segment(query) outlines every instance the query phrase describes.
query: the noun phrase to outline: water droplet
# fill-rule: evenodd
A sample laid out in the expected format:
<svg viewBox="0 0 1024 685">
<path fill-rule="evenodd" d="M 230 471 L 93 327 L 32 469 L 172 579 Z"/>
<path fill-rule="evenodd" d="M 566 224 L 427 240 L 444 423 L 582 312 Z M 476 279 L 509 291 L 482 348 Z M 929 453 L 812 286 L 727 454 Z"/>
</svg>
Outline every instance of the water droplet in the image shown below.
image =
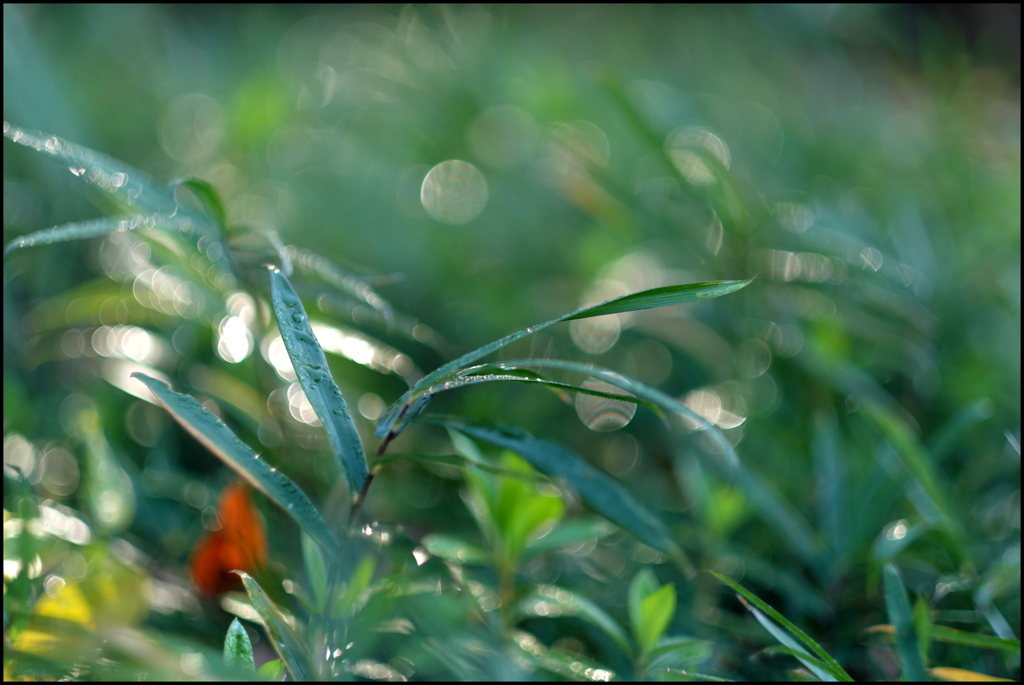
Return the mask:
<svg viewBox="0 0 1024 685">
<path fill-rule="evenodd" d="M 298 313 L 294 313 L 292 316 L 293 321 L 297 323 L 301 323 L 304 321 L 304 317 L 302 314 Z"/>
</svg>

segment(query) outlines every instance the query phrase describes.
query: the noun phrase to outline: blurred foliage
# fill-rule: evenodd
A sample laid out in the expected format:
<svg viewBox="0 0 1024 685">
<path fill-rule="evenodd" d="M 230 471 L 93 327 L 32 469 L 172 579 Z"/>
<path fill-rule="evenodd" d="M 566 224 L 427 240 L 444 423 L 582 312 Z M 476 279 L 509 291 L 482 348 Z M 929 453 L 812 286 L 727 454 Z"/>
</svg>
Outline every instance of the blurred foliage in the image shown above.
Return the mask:
<svg viewBox="0 0 1024 685">
<path fill-rule="evenodd" d="M 1020 184 L 1019 11 L 863 6 L 375 7 L 107 5 L 4 5 L 4 120 L 98 150 L 166 182 L 191 177 L 166 195 L 224 228 L 227 248 L 137 231 L 14 251 L 4 265 L 4 532 L 5 678 L 249 677 L 224 644 L 234 614 L 244 619 L 259 675 L 281 675 L 252 593 L 200 599 L 186 572 L 190 552 L 217 523 L 216 502 L 230 474 L 128 378 L 133 369 L 173 379 L 306 490 L 331 526 L 341 530 L 349 501 L 337 482 L 324 433 L 282 356 L 263 263 L 289 256 L 317 337 L 371 455 L 373 421 L 418 378 L 460 354 L 526 325 L 634 291 L 693 281 L 758 278 L 729 298 L 556 325 L 498 352 L 499 361 L 544 356 L 595 363 L 661 389 L 722 429 L 741 462 L 731 467 L 705 429 L 606 398 L 515 383 L 464 388 L 435 398 L 431 410 L 511 424 L 564 445 L 613 476 L 662 518 L 695 567 L 731 576 L 811 637 L 856 679 L 896 679 L 915 645 L 933 678 L 967 671 L 1019 679 L 1020 589 Z M 282 513 L 260 502 L 269 538 L 269 567 L 247 579 L 303 645 L 322 647 L 307 676 L 369 679 L 686 677 L 686 671 L 737 679 L 821 678 L 825 662 L 780 638 L 763 607 L 748 611 L 714 575 L 689 576 L 666 557 L 589 512 L 570 490 L 543 478 L 518 456 L 415 424 L 388 447 L 396 458 L 374 479 L 361 514 L 367 525 L 334 568 Z M 43 228 L 119 212 L 117 200 L 27 148 L 4 141 L 4 243 Z M 239 282 L 218 282 L 213 266 L 226 260 Z"/>
</svg>

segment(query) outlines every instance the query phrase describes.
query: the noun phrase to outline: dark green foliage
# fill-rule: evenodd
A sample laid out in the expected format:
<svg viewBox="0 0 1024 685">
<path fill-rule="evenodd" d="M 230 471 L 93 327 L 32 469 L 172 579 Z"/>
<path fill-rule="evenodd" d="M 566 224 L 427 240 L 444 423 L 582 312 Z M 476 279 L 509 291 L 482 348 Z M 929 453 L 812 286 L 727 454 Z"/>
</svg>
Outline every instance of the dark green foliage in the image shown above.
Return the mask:
<svg viewBox="0 0 1024 685">
<path fill-rule="evenodd" d="M 767 7 L 671 6 L 491 7 L 121 6 L 5 5 L 4 230 L 5 678 L 52 679 L 268 679 L 890 679 L 1020 676 L 1020 254 L 1019 63 L 1004 59 L 1003 19 L 878 6 Z M 218 526 L 217 496 L 236 474 L 253 486 L 269 539 L 267 568 L 242 569 L 240 592 L 197 598 L 188 559 Z"/>
</svg>

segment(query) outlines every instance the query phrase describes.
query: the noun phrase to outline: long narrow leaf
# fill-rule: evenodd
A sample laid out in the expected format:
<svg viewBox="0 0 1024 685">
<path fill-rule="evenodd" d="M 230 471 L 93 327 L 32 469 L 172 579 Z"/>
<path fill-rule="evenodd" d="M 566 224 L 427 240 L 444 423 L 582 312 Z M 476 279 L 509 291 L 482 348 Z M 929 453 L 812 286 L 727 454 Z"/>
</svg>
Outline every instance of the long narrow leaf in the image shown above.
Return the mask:
<svg viewBox="0 0 1024 685">
<path fill-rule="evenodd" d="M 560 320 L 573 320 L 679 304 L 718 297 L 735 292 L 747 286 L 753 279 L 739 281 L 719 281 L 669 286 L 651 289 L 613 299 L 602 304 L 585 308 L 574 314 L 565 317 Z"/>
<path fill-rule="evenodd" d="M 161 224 L 179 221 L 163 215 L 154 215 L 150 216 L 138 214 L 125 217 L 105 217 L 89 221 L 69 223 L 33 232 L 15 239 L 6 245 L 4 252 L 5 257 L 15 250 L 32 246 L 74 241 L 107 235 L 112 233 L 151 229 Z"/>
<path fill-rule="evenodd" d="M 276 267 L 270 267 L 272 303 L 282 338 L 299 381 L 312 407 L 323 425 L 336 460 L 353 497 L 359 494 L 370 473 L 360 437 L 341 392 L 332 377 L 322 349 L 315 337 L 300 299 L 284 275 Z"/>
<path fill-rule="evenodd" d="M 167 383 L 137 372 L 131 375 L 148 386 L 159 402 L 181 426 L 225 463 L 291 516 L 301 528 L 322 545 L 331 557 L 337 556 L 338 542 L 318 511 L 298 486 L 283 474 L 267 464 L 224 423 L 205 408 L 194 397 L 172 391 Z"/>
<path fill-rule="evenodd" d="M 837 676 L 826 663 L 810 655 L 804 647 L 799 644 L 796 640 L 755 607 L 748 605 L 744 602 L 747 608 L 754 616 L 757 621 L 785 647 L 781 648 L 801 662 L 823 681 L 834 682 L 838 680 Z"/>
<path fill-rule="evenodd" d="M 390 303 L 378 294 L 365 279 L 353 273 L 347 273 L 346 270 L 323 257 L 309 250 L 303 249 L 297 252 L 294 263 L 304 272 L 316 276 L 323 281 L 371 307 L 379 313 L 390 326 L 394 319 L 394 313 Z"/>
<path fill-rule="evenodd" d="M 479 383 L 500 381 L 538 384 L 558 390 L 565 390 L 583 394 L 642 405 L 660 415 L 662 414 L 661 408 L 655 403 L 625 394 L 609 393 L 578 385 L 549 380 L 543 377 L 522 375 L 528 372 L 522 369 L 515 369 L 507 364 L 501 364 L 506 373 L 475 373 L 471 375 L 465 375 L 461 372 L 458 377 L 428 388 L 423 392 L 432 396 L 441 392 Z M 490 364 L 480 367 L 474 367 L 474 371 L 478 368 L 492 368 Z"/>
<path fill-rule="evenodd" d="M 672 557 L 686 566 L 685 558 L 662 521 L 642 505 L 618 482 L 561 445 L 533 437 L 514 427 L 485 424 L 458 417 L 428 417 L 420 420 L 445 426 L 467 435 L 513 451 L 519 454 L 536 469 L 545 475 L 564 479 L 593 510 L 630 532 L 647 545 Z"/>
<path fill-rule="evenodd" d="M 931 638 L 936 641 L 1002 651 L 1011 654 L 1019 654 L 1021 649 L 1021 640 L 1004 639 L 996 636 L 973 633 L 946 627 L 932 625 L 930 632 Z"/>
<path fill-rule="evenodd" d="M 632 657 L 634 652 L 633 646 L 624 628 L 601 608 L 583 596 L 555 586 L 539 586 L 536 590 L 520 599 L 517 604 L 517 610 L 522 616 L 537 617 L 576 616 L 587 621 L 607 634 L 628 656 Z"/>
<path fill-rule="evenodd" d="M 963 529 L 959 522 L 964 518 L 956 514 L 952 499 L 934 467 L 931 460 L 910 428 L 898 415 L 881 404 L 866 399 L 863 403 L 863 413 L 891 445 L 913 479 L 930 500 L 941 517 L 941 523 L 954 542 L 956 550 L 962 560 L 970 561 L 970 554 Z"/>
<path fill-rule="evenodd" d="M 126 206 L 148 214 L 159 213 L 172 214 L 177 206 L 169 193 L 142 172 L 101 153 L 50 134 L 20 128 L 5 121 L 3 125 L 4 136 L 14 142 L 50 156 L 54 161 L 67 167 L 75 176 L 109 194 Z"/>
<path fill-rule="evenodd" d="M 903 671 L 903 679 L 914 682 L 922 682 L 927 679 L 922 655 L 916 635 L 911 608 L 902 579 L 898 570 L 892 563 L 886 563 L 883 569 L 883 575 L 886 605 L 891 624 L 895 627 L 896 647 Z"/>
<path fill-rule="evenodd" d="M 732 446 L 719 429 L 705 418 L 696 413 L 680 401 L 655 388 L 610 370 L 586 364 L 550 359 L 525 359 L 499 363 L 497 368 L 537 367 L 556 368 L 583 373 L 625 390 L 636 397 L 656 405 L 664 411 L 686 417 L 706 430 L 727 457 L 731 466 L 738 466 L 738 458 Z M 624 401 L 631 401 L 627 398 L 615 397 Z"/>
<path fill-rule="evenodd" d="M 256 581 L 246 573 L 237 571 L 243 582 L 253 606 L 263 623 L 269 640 L 295 681 L 308 681 L 306 651 L 298 637 L 277 608 Z"/>
<path fill-rule="evenodd" d="M 599 304 L 583 308 L 546 322 L 522 329 L 470 352 L 440 367 L 420 380 L 383 414 L 378 423 L 376 434 L 379 439 L 390 433 L 394 435 L 401 431 L 404 424 L 415 415 L 412 405 L 426 396 L 425 389 L 445 380 L 454 373 L 493 352 L 549 326 L 563 321 L 691 302 L 726 295 L 747 286 L 753 279 L 742 281 L 720 281 L 671 286 L 634 293 Z"/>
<path fill-rule="evenodd" d="M 797 638 L 818 657 L 832 669 L 838 680 L 843 681 L 849 681 L 853 680 L 831 656 L 811 638 L 781 614 L 754 594 L 727 576 L 711 570 L 707 572 L 748 600 L 773 620 L 784 627 Z"/>
<path fill-rule="evenodd" d="M 174 199 L 172 190 L 159 185 L 144 173 L 124 163 L 98 152 L 48 133 L 23 129 L 4 121 L 3 135 L 16 143 L 33 149 L 65 167 L 83 182 L 94 187 L 129 211 L 153 217 L 174 217 L 179 234 L 187 238 L 226 274 L 233 275 L 233 268 L 226 250 L 213 251 L 199 242 L 201 238 L 221 240 L 220 231 L 214 222 L 201 214 L 179 205 Z M 67 240 L 90 236 L 84 235 L 63 238 Z"/>
</svg>

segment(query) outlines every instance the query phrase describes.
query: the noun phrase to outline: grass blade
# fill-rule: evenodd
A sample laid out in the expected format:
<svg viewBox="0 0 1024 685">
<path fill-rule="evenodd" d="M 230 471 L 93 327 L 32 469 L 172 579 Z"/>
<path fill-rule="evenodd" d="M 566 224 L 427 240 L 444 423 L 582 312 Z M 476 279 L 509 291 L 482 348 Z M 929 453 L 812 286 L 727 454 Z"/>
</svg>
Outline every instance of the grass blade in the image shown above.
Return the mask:
<svg viewBox="0 0 1024 685">
<path fill-rule="evenodd" d="M 765 602 L 727 576 L 711 570 L 707 572 L 734 590 L 745 598 L 777 623 L 781 625 L 796 637 L 831 669 L 837 679 L 841 681 L 849 681 L 853 680 L 829 654 L 812 639 L 796 626 Z"/>
<path fill-rule="evenodd" d="M 740 597 L 741 601 L 763 627 L 785 647 L 776 648 L 781 650 L 797 659 L 823 681 L 834 682 L 838 680 L 827 664 L 808 653 L 805 648 L 796 641 L 787 633 L 755 607 L 749 605 Z"/>
<path fill-rule="evenodd" d="M 989 635 L 984 635 L 945 627 L 932 625 L 930 631 L 931 638 L 937 641 L 967 646 L 998 650 L 1010 654 L 1019 654 L 1021 649 L 1020 640 L 1012 640 Z"/>
<path fill-rule="evenodd" d="M 738 466 L 739 460 L 733 448 L 719 428 L 678 400 L 657 389 L 636 380 L 612 371 L 591 365 L 552 359 L 529 359 L 525 360 L 515 360 L 498 364 L 498 368 L 535 367 L 556 368 L 583 373 L 625 390 L 636 397 L 656 405 L 666 412 L 681 415 L 693 421 L 706 430 L 723 451 L 731 466 Z M 625 397 L 613 396 L 616 400 L 633 401 Z"/>
<path fill-rule="evenodd" d="M 218 250 L 216 254 L 200 246 L 200 237 L 221 241 L 220 232 L 214 221 L 177 203 L 173 196 L 174 187 L 166 188 L 156 183 L 146 174 L 106 155 L 47 133 L 23 129 L 4 121 L 2 134 L 12 141 L 48 156 L 54 161 L 64 166 L 83 182 L 101 191 L 102 197 L 114 200 L 125 211 L 148 215 L 151 219 L 174 217 L 176 222 L 173 226 L 183 236 L 187 236 L 196 247 L 227 274 L 233 276 L 233 269 L 226 250 Z"/>
<path fill-rule="evenodd" d="M 14 142 L 50 156 L 54 161 L 67 167 L 73 174 L 89 184 L 93 185 L 125 206 L 149 214 L 157 213 L 172 214 L 177 207 L 170 193 L 140 171 L 103 154 L 47 133 L 23 129 L 4 121 L 3 126 L 4 136 Z"/>
<path fill-rule="evenodd" d="M 322 349 L 315 337 L 300 299 L 284 275 L 276 267 L 270 267 L 272 303 L 281 335 L 299 381 L 309 401 L 324 427 L 333 452 L 353 499 L 360 493 L 370 473 L 360 437 L 341 392 L 332 377 Z"/>
<path fill-rule="evenodd" d="M 300 527 L 324 547 L 331 557 L 337 556 L 338 542 L 318 511 L 298 486 L 283 474 L 267 464 L 224 423 L 206 409 L 194 397 L 172 391 L 166 383 L 137 372 L 131 375 L 148 386 L 159 402 L 183 428 L 247 481 L 290 515 Z"/>
<path fill-rule="evenodd" d="M 866 399 L 863 404 L 863 413 L 877 429 L 893 448 L 912 478 L 931 501 L 941 518 L 941 524 L 952 540 L 955 549 L 961 561 L 969 562 L 971 556 L 966 543 L 966 536 L 959 522 L 965 519 L 955 514 L 951 498 L 932 464 L 931 460 L 909 426 L 894 412 L 889 410 L 881 404 Z M 927 512 L 921 512 L 927 516 Z"/>
<path fill-rule="evenodd" d="M 538 586 L 535 591 L 521 598 L 517 603 L 517 611 L 521 616 L 534 617 L 575 616 L 590 623 L 604 632 L 620 647 L 624 653 L 632 658 L 634 651 L 632 644 L 626 632 L 621 625 L 601 608 L 583 596 L 555 586 Z"/>
<path fill-rule="evenodd" d="M 262 620 L 269 640 L 295 681 L 309 680 L 306 669 L 306 651 L 294 631 L 277 608 L 256 581 L 245 572 L 235 571 L 241 578 L 255 610 Z"/>
<path fill-rule="evenodd" d="M 735 292 L 747 286 L 754 278 L 741 281 L 718 281 L 660 287 L 620 297 L 601 304 L 585 308 L 559 320 L 573 320 L 660 307 L 691 302 L 718 297 Z"/>
<path fill-rule="evenodd" d="M 742 281 L 719 281 L 663 287 L 631 294 L 596 305 L 586 307 L 546 322 L 522 329 L 470 352 L 440 367 L 420 380 L 383 414 L 378 423 L 376 434 L 379 439 L 390 433 L 395 436 L 412 417 L 407 409 L 426 395 L 426 389 L 443 381 L 454 373 L 493 352 L 549 326 L 563 321 L 691 302 L 720 296 L 734 292 L 748 285 L 753 279 Z"/>
<path fill-rule="evenodd" d="M 883 569 L 883 575 L 886 605 L 890 620 L 895 629 L 897 651 L 903 671 L 903 680 L 922 682 L 927 679 L 922 655 L 915 631 L 912 612 L 903 581 L 897 568 L 892 563 L 886 563 Z"/>
<path fill-rule="evenodd" d="M 485 365 L 465 370 L 456 378 L 428 388 L 425 393 L 432 396 L 446 390 L 450 390 L 478 383 L 500 381 L 538 384 L 560 391 L 567 391 L 628 402 L 644 406 L 659 415 L 663 416 L 661 408 L 655 403 L 625 394 L 609 393 L 578 385 L 550 380 L 524 369 L 506 368 L 510 365 L 500 365 L 506 373 L 477 373 L 476 369 L 496 368 L 490 365 Z"/>
<path fill-rule="evenodd" d="M 297 252 L 295 259 L 296 266 L 305 273 L 316 276 L 324 282 L 371 307 L 381 315 L 390 326 L 394 319 L 394 313 L 390 303 L 383 298 L 367 283 L 365 279 L 351 273 L 327 259 L 306 249 L 302 249 Z"/>
<path fill-rule="evenodd" d="M 445 426 L 469 436 L 513 451 L 519 454 L 537 470 L 550 477 L 564 479 L 591 509 L 630 532 L 647 545 L 672 557 L 683 565 L 687 565 L 684 555 L 661 520 L 638 502 L 624 487 L 611 477 L 587 463 L 577 455 L 558 444 L 533 437 L 514 427 L 486 424 L 459 417 L 428 417 L 420 420 Z"/>
<path fill-rule="evenodd" d="M 213 221 L 217 223 L 223 231 L 227 225 L 227 211 L 219 194 L 211 183 L 195 177 L 187 177 L 170 183 L 172 196 L 179 187 L 185 187 L 197 196 Z"/>
<path fill-rule="evenodd" d="M 159 225 L 178 221 L 163 215 L 149 216 L 138 214 L 125 217 L 104 217 L 89 221 L 69 223 L 33 232 L 15 239 L 6 245 L 4 252 L 5 257 L 17 249 L 38 245 L 46 245 L 103 236 L 117 232 L 152 229 Z"/>
</svg>

